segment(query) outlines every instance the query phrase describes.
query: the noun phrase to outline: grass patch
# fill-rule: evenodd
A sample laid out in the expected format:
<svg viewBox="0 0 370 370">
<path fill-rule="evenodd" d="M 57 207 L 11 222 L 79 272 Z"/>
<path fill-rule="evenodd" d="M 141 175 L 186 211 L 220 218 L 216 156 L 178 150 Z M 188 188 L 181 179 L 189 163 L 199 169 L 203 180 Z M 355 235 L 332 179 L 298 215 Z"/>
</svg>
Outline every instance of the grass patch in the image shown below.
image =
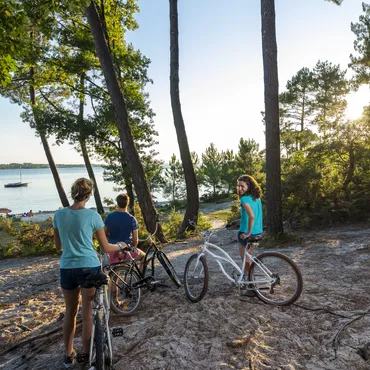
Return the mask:
<svg viewBox="0 0 370 370">
<path fill-rule="evenodd" d="M 223 210 L 219 210 L 207 213 L 205 216 L 206 217 L 211 221 L 216 220 L 228 221 L 232 214 L 231 210 L 227 209 L 221 209 Z"/>
</svg>

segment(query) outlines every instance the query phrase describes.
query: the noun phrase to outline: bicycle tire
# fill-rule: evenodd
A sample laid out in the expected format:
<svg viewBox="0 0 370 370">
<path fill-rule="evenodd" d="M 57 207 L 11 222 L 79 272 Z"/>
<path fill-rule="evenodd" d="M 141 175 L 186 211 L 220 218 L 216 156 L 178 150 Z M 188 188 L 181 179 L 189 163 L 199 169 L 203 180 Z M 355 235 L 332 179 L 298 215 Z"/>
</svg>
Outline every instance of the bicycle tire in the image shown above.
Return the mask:
<svg viewBox="0 0 370 370">
<path fill-rule="evenodd" d="M 204 255 L 199 258 L 198 265 L 196 262 L 198 261 L 199 253 L 191 255 L 186 264 L 184 274 L 184 284 L 186 295 L 189 300 L 193 302 L 199 302 L 205 295 L 208 289 L 209 274 L 208 267 L 205 256 Z M 197 273 L 200 275 L 194 275 Z"/>
<path fill-rule="evenodd" d="M 95 317 L 95 333 L 94 337 L 95 355 L 95 370 L 104 370 L 105 359 L 103 358 L 105 357 L 104 350 L 104 322 L 103 311 L 101 310 L 97 310 Z"/>
<path fill-rule="evenodd" d="M 181 282 L 173 266 L 166 255 L 163 251 L 158 251 L 157 253 L 157 257 L 160 262 L 171 279 L 177 287 L 180 287 L 181 286 Z"/>
<path fill-rule="evenodd" d="M 117 265 L 113 270 L 116 274 L 110 273 L 110 280 L 111 280 L 109 288 L 111 293 L 110 296 L 110 306 L 113 311 L 117 314 L 124 315 L 129 315 L 133 313 L 138 307 L 140 303 L 141 297 L 141 288 L 132 286 L 136 283 L 141 280 L 140 276 L 128 265 Z M 117 296 L 114 294 L 117 293 Z"/>
<path fill-rule="evenodd" d="M 271 272 L 273 277 L 277 277 L 277 282 L 273 284 L 265 282 L 251 283 L 251 287 L 255 289 L 256 296 L 265 303 L 280 306 L 292 305 L 301 295 L 303 287 L 303 278 L 299 268 L 295 262 L 285 255 L 277 252 L 267 252 L 258 256 L 257 260 L 267 267 Z M 253 262 L 250 268 L 249 275 L 249 280 L 254 281 L 264 279 L 266 280 L 266 276 L 256 263 Z"/>
</svg>

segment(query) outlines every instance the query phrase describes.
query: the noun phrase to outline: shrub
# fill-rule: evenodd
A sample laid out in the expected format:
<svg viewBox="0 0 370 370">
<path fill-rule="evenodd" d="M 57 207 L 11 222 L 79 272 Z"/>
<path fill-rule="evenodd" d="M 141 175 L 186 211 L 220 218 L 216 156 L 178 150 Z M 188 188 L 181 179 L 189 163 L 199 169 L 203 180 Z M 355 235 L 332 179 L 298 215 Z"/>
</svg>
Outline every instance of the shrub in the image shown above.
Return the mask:
<svg viewBox="0 0 370 370">
<path fill-rule="evenodd" d="M 49 222 L 45 225 L 41 225 L 37 223 L 25 222 L 21 223 L 22 230 L 17 239 L 21 242 L 23 255 L 29 256 L 51 254 L 56 254 L 57 252 L 54 241 L 54 233 L 51 221 L 49 218 Z"/>
<path fill-rule="evenodd" d="M 183 221 L 184 215 L 179 211 L 177 211 L 173 208 L 171 212 L 170 212 L 166 221 L 162 223 L 162 227 L 164 232 L 169 239 L 176 239 L 178 232 Z M 203 213 L 199 213 L 197 227 L 196 233 L 197 232 L 210 229 L 212 226 L 211 222 L 205 217 Z M 187 237 L 194 233 L 194 231 L 186 230 L 183 236 Z"/>
</svg>

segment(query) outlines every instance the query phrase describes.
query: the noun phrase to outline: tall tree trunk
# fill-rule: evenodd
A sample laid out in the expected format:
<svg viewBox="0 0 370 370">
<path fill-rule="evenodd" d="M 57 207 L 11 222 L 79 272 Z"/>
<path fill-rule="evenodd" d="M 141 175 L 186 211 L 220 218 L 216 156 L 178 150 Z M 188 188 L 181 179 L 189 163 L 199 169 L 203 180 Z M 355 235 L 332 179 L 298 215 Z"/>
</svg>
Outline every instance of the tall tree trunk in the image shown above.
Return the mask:
<svg viewBox="0 0 370 370">
<path fill-rule="evenodd" d="M 50 169 L 52 173 L 59 197 L 64 208 L 70 205 L 59 176 L 58 170 L 53 159 L 48 142 L 44 133 L 42 129 L 37 129 L 40 136 L 41 140 L 45 153 Z M 39 127 L 37 114 L 35 110 L 36 106 L 36 98 L 35 91 L 34 87 L 32 83 L 34 74 L 34 69 L 32 66 L 30 69 L 30 85 L 29 89 L 30 93 L 30 99 L 34 116 L 36 127 Z"/>
<path fill-rule="evenodd" d="M 128 208 L 131 215 L 135 216 L 135 212 L 134 207 L 135 198 L 133 188 L 132 177 L 133 176 L 128 173 L 127 164 L 123 153 L 121 150 L 121 161 L 125 186 L 127 194 L 128 195 L 130 200 L 129 203 Z"/>
<path fill-rule="evenodd" d="M 84 161 L 88 174 L 89 178 L 93 181 L 94 185 L 94 198 L 96 203 L 97 211 L 99 214 L 103 214 L 105 212 L 104 209 L 101 199 L 94 172 L 90 161 L 88 152 L 87 150 L 85 141 L 81 138 L 80 143 L 81 149 Z"/>
<path fill-rule="evenodd" d="M 187 197 L 187 206 L 182 224 L 178 233 L 179 236 L 183 234 L 187 229 L 194 229 L 194 226 L 189 221 L 197 223 L 199 208 L 199 195 L 195 173 L 190 152 L 184 123 L 181 110 L 179 87 L 179 57 L 178 34 L 178 21 L 177 0 L 169 0 L 170 8 L 170 88 L 171 102 L 178 143 L 185 177 Z"/>
<path fill-rule="evenodd" d="M 146 226 L 149 232 L 154 232 L 157 220 L 157 213 L 149 189 L 142 164 L 135 146 L 131 128 L 128 121 L 128 114 L 125 101 L 117 79 L 111 55 L 108 49 L 101 23 L 96 8 L 94 1 L 91 1 L 90 6 L 85 8 L 86 15 L 89 23 L 100 62 L 115 113 L 116 123 L 119 133 L 121 142 L 133 180 L 135 189 Z M 159 224 L 156 235 L 161 242 L 167 242 L 161 227 Z"/>
<path fill-rule="evenodd" d="M 265 119 L 266 123 L 266 184 L 267 206 L 267 233 L 274 235 L 283 232 L 281 194 L 281 178 L 280 155 L 279 109 L 278 92 L 277 46 L 276 41 L 275 14 L 275 7 L 274 0 L 261 0 L 262 38 L 264 77 Z"/>
<path fill-rule="evenodd" d="M 301 128 L 300 129 L 300 142 L 299 149 L 302 150 L 303 150 L 303 134 L 304 130 L 305 114 L 305 100 L 306 93 L 304 88 L 303 90 L 302 107 L 301 113 L 300 124 Z"/>
<path fill-rule="evenodd" d="M 354 147 L 353 142 L 350 144 L 349 153 L 349 161 L 346 175 L 345 179 L 343 183 L 343 187 L 342 188 L 346 195 L 347 199 L 349 198 L 348 187 L 349 185 L 353 180 L 354 175 L 356 166 L 356 160 Z"/>
<path fill-rule="evenodd" d="M 131 215 L 135 216 L 134 203 L 135 199 L 133 189 L 133 185 L 130 177 L 129 176 L 125 176 L 125 184 L 127 195 L 128 195 L 130 200 L 129 203 L 128 208 Z"/>
<path fill-rule="evenodd" d="M 84 100 L 85 96 L 84 89 L 84 74 L 82 73 L 80 77 L 80 90 L 79 113 L 78 117 L 80 130 L 80 142 L 81 150 L 84 161 L 89 177 L 94 183 L 94 197 L 98 214 L 104 214 L 104 208 L 101 199 L 98 187 L 93 169 L 90 161 L 88 152 L 86 147 L 86 143 L 84 135 L 85 128 L 84 121 Z"/>
</svg>

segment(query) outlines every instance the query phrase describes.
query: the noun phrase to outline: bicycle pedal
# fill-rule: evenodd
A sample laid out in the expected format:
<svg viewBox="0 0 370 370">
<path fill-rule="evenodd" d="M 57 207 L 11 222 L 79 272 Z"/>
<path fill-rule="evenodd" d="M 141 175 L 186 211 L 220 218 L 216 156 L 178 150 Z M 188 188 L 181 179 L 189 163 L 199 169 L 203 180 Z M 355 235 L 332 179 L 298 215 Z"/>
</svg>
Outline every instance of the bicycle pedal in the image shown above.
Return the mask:
<svg viewBox="0 0 370 370">
<path fill-rule="evenodd" d="M 112 336 L 114 337 L 118 337 L 123 336 L 123 328 L 119 327 L 115 328 L 113 328 L 112 332 Z"/>
</svg>

